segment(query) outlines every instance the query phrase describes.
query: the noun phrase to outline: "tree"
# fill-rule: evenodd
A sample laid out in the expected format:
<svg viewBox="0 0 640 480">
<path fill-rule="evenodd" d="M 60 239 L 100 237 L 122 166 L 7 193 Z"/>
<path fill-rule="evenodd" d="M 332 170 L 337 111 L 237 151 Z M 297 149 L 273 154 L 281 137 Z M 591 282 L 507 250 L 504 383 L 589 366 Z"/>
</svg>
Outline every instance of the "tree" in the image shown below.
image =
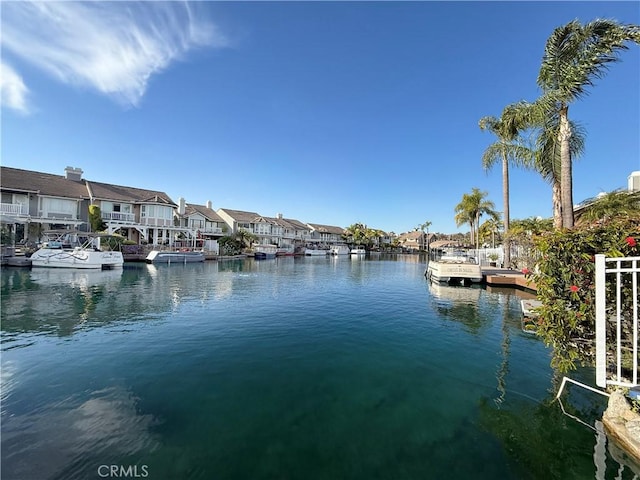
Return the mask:
<svg viewBox="0 0 640 480">
<path fill-rule="evenodd" d="M 422 231 L 423 235 L 423 238 L 426 238 L 426 245 L 426 249 L 429 250 L 429 228 L 432 224 L 433 223 L 429 221 L 425 221 L 425 222 L 419 225 L 418 228 Z M 425 236 L 425 229 L 426 231 L 426 237 Z"/>
<path fill-rule="evenodd" d="M 240 242 L 241 246 L 248 247 L 259 238 L 255 235 L 247 230 L 240 228 L 233 236 Z"/>
<path fill-rule="evenodd" d="M 496 238 L 497 236 L 499 241 L 499 232 L 503 227 L 503 223 L 497 218 L 489 218 L 484 222 L 480 225 L 479 230 L 480 241 L 491 241 L 492 247 L 496 248 L 495 247 Z M 505 239 L 504 244 L 508 243 Z"/>
<path fill-rule="evenodd" d="M 479 122 L 480 129 L 489 131 L 498 137 L 498 141 L 490 145 L 485 151 L 482 157 L 482 165 L 485 170 L 491 169 L 496 163 L 501 162 L 502 168 L 503 196 L 503 220 L 505 231 L 509 229 L 510 218 L 509 197 L 509 163 L 515 164 L 520 166 L 533 164 L 533 152 L 522 144 L 520 137 L 520 131 L 526 128 L 527 124 L 524 120 L 520 111 L 523 107 L 521 103 L 515 103 L 507 106 L 503 111 L 501 118 L 497 118 L 490 116 L 483 117 Z M 508 238 L 506 238 L 503 246 L 504 250 L 504 262 L 508 267 L 511 263 L 510 256 L 510 247 Z"/>
<path fill-rule="evenodd" d="M 471 242 L 478 246 L 479 237 L 478 232 L 480 217 L 486 214 L 495 219 L 499 219 L 499 215 L 495 210 L 494 202 L 484 199 L 489 193 L 480 191 L 479 189 L 474 187 L 471 194 L 463 194 L 462 200 L 455 208 L 456 213 L 455 220 L 458 226 L 464 223 L 469 223 L 471 228 Z"/>
<path fill-rule="evenodd" d="M 552 201 L 554 224 L 555 228 L 562 228 L 563 224 L 562 217 L 560 162 L 561 164 L 559 137 L 559 115 L 553 112 L 549 113 L 548 106 L 540 101 L 532 102 L 521 101 L 513 105 L 503 116 L 505 120 L 514 123 L 514 127 L 530 131 L 528 137 L 533 139 L 528 146 L 521 145 L 522 150 L 519 155 L 523 160 L 521 166 L 535 170 L 552 186 Z M 571 158 L 575 159 L 582 155 L 584 147 L 585 130 L 577 123 L 570 121 L 571 128 L 573 133 L 570 140 L 570 150 Z"/>
<path fill-rule="evenodd" d="M 631 41 L 640 44 L 640 25 L 624 25 L 612 20 L 598 19 L 584 25 L 575 20 L 555 29 L 547 41 L 537 81 L 544 94 L 539 101 L 551 115 L 558 115 L 558 137 L 560 161 L 560 190 L 562 209 L 562 227 L 573 228 L 574 220 L 572 186 L 572 163 L 570 143 L 573 132 L 568 117 L 569 104 L 581 98 L 586 92 L 586 87 L 594 85 L 594 80 L 604 76 L 610 63 L 619 60 L 618 55 L 619 51 L 628 49 L 624 42 Z"/>
<path fill-rule="evenodd" d="M 640 192 L 631 192 L 624 190 L 618 190 L 601 194 L 594 198 L 588 199 L 583 202 L 581 206 L 576 209 L 576 224 L 590 224 L 598 222 L 606 222 L 614 218 L 627 218 L 636 215 L 640 212 Z"/>
<path fill-rule="evenodd" d="M 106 228 L 104 221 L 102 220 L 100 207 L 97 205 L 90 205 L 88 209 L 89 215 L 89 221 L 91 228 L 92 232 L 98 232 L 102 231 Z"/>
</svg>

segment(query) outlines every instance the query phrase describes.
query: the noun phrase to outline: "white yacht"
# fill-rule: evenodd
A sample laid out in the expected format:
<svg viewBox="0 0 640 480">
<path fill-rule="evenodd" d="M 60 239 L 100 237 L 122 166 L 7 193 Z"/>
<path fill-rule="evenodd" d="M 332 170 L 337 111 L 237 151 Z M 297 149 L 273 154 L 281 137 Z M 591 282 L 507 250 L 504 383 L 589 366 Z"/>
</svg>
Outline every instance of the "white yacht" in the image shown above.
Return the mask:
<svg viewBox="0 0 640 480">
<path fill-rule="evenodd" d="M 353 255 L 365 255 L 366 253 L 364 246 L 360 245 L 358 245 L 351 249 L 350 253 Z"/>
<path fill-rule="evenodd" d="M 124 260 L 121 251 L 103 251 L 100 247 L 100 239 L 106 235 L 75 231 L 49 231 L 44 233 L 48 238 L 37 251 L 32 254 L 30 258 L 32 267 L 66 268 L 89 269 L 100 269 L 123 268 Z"/>
</svg>

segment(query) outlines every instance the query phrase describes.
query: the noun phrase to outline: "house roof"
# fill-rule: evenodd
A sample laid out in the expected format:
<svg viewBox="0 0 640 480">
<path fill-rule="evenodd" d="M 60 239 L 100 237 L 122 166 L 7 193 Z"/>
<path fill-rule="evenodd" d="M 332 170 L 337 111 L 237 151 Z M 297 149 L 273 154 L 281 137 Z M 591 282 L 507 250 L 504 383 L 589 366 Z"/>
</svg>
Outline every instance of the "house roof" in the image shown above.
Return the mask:
<svg viewBox="0 0 640 480">
<path fill-rule="evenodd" d="M 270 223 L 275 224 L 282 227 L 295 230 L 302 230 L 307 231 L 309 230 L 309 226 L 297 220 L 279 217 L 265 217 Z"/>
<path fill-rule="evenodd" d="M 85 179 L 79 180 L 71 180 L 62 175 L 57 175 L 8 167 L 0 167 L 0 183 L 3 190 L 9 190 L 27 192 L 47 196 L 88 199 L 93 197 L 101 200 L 120 201 L 139 203 L 158 203 L 173 206 L 177 206 L 166 193 L 158 191 L 122 186 L 90 181 Z"/>
<path fill-rule="evenodd" d="M 93 197 L 102 200 L 113 200 L 140 203 L 156 203 L 165 204 L 174 207 L 178 205 L 165 193 L 157 191 L 109 184 L 91 181 L 87 181 Z"/>
<path fill-rule="evenodd" d="M 257 223 L 256 219 L 260 218 L 260 215 L 258 213 L 222 208 L 218 209 L 224 212 L 237 222 L 248 223 Z"/>
<path fill-rule="evenodd" d="M 307 224 L 315 230 L 321 233 L 327 233 L 332 234 L 341 235 L 344 233 L 344 229 L 341 227 L 324 225 L 318 224 L 309 223 Z"/>
<path fill-rule="evenodd" d="M 76 181 L 67 179 L 63 176 L 8 167 L 0 167 L 0 185 L 3 190 L 9 190 L 36 194 L 47 196 L 89 199 L 89 195 L 84 180 Z"/>
<path fill-rule="evenodd" d="M 196 213 L 198 213 L 205 217 L 208 220 L 218 222 L 225 222 L 214 210 L 209 208 L 204 205 L 186 204 L 185 209 L 185 214 L 190 215 Z"/>
</svg>

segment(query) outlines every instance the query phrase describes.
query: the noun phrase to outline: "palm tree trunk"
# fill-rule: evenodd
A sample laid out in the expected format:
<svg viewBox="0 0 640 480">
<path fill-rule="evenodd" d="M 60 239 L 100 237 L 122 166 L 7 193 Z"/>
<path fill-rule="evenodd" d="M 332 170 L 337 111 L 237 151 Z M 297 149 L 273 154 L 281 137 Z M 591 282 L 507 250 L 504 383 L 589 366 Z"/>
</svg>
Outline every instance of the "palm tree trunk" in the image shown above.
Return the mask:
<svg viewBox="0 0 640 480">
<path fill-rule="evenodd" d="M 561 229 L 563 226 L 562 207 L 561 190 L 561 186 L 559 180 L 554 180 L 552 187 L 552 194 L 553 216 L 553 225 L 555 229 Z"/>
<path fill-rule="evenodd" d="M 502 168 L 503 180 L 503 200 L 504 216 L 503 221 L 505 236 L 503 243 L 504 257 L 504 264 L 508 269 L 511 263 L 510 256 L 510 241 L 507 235 L 509 227 L 510 219 L 509 196 L 509 176 L 508 159 L 505 151 L 503 154 Z"/>
<path fill-rule="evenodd" d="M 559 135 L 561 163 L 561 196 L 563 228 L 573 228 L 574 222 L 572 188 L 572 166 L 570 148 L 571 129 L 568 118 L 568 105 L 563 104 L 560 109 L 560 122 Z"/>
</svg>

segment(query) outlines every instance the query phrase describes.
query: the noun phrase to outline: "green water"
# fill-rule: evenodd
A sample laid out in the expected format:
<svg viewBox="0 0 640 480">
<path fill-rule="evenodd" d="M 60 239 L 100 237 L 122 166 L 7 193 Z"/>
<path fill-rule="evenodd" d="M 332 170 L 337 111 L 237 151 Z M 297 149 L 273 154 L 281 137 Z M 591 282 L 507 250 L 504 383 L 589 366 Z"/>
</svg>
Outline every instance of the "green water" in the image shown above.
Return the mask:
<svg viewBox="0 0 640 480">
<path fill-rule="evenodd" d="M 549 352 L 540 341 L 520 330 L 519 298 L 513 290 L 490 292 L 480 288 L 429 286 L 423 276 L 425 264 L 416 256 L 368 258 L 286 258 L 163 266 L 127 264 L 123 271 L 95 272 L 3 269 L 2 274 L 2 444 L 2 479 L 83 479 L 116 478 L 184 479 L 528 479 L 632 478 L 634 473 L 597 447 L 598 433 L 563 414 L 553 398 L 558 379 L 549 366 Z M 592 426 L 605 405 L 600 397 L 573 389 L 565 397 L 565 407 Z M 575 373 L 589 382 L 592 371 Z"/>
</svg>

